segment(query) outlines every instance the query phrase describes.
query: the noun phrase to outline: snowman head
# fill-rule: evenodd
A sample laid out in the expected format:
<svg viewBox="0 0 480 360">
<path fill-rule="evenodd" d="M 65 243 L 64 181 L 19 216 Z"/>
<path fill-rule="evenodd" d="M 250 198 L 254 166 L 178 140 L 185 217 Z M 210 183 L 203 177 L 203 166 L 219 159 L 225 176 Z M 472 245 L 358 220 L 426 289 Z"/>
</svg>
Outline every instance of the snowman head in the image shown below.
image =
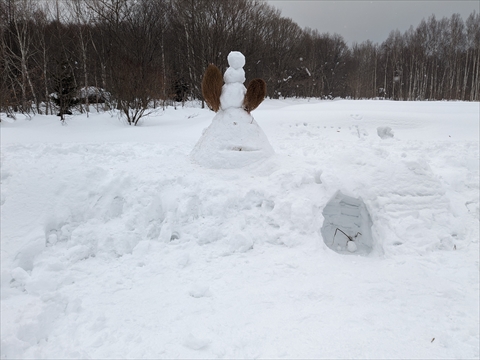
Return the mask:
<svg viewBox="0 0 480 360">
<path fill-rule="evenodd" d="M 245 64 L 245 57 L 241 52 L 235 51 L 231 51 L 227 57 L 228 65 L 234 69 L 238 69 L 242 68 Z"/>
</svg>

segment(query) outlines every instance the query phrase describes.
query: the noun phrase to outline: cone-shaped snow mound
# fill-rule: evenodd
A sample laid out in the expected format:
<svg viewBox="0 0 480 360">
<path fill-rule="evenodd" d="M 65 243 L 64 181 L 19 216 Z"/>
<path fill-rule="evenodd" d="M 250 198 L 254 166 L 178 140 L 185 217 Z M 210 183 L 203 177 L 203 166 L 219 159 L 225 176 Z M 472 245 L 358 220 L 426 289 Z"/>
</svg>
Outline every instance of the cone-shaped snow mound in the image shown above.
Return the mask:
<svg viewBox="0 0 480 360">
<path fill-rule="evenodd" d="M 267 158 L 275 153 L 269 142 L 265 134 L 250 114 L 240 108 L 231 108 L 226 110 L 218 112 L 211 124 L 205 131 L 190 154 L 192 160 L 200 165 L 210 168 L 239 168 Z"/>
<path fill-rule="evenodd" d="M 245 64 L 245 58 L 243 54 L 237 51 L 231 51 L 227 58 L 229 67 L 224 74 L 224 84 L 221 91 L 220 99 L 220 110 L 214 118 L 211 125 L 206 129 L 192 151 L 190 156 L 193 161 L 203 166 L 211 168 L 240 168 L 269 157 L 275 153 L 266 136 L 250 114 L 243 106 L 248 91 L 243 84 L 245 80 L 245 72 L 243 68 Z M 204 88 L 208 93 L 210 78 L 206 77 L 203 81 L 208 85 Z M 249 89 L 251 95 L 252 90 Z"/>
<path fill-rule="evenodd" d="M 325 244 L 333 250 L 339 253 L 350 253 L 367 254 L 372 251 L 373 245 L 371 230 L 372 223 L 371 218 L 364 203 L 361 198 L 356 198 L 345 195 L 339 190 L 332 199 L 328 202 L 323 211 L 324 221 L 321 231 Z"/>
</svg>

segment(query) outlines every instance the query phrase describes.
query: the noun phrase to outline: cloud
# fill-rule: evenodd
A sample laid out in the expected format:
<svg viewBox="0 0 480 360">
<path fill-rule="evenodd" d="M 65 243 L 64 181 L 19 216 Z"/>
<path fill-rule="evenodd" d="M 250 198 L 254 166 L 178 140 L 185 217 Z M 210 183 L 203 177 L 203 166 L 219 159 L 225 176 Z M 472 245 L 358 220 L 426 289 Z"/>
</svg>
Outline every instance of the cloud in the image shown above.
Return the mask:
<svg viewBox="0 0 480 360">
<path fill-rule="evenodd" d="M 368 40 L 379 43 L 383 42 L 392 30 L 398 29 L 403 33 L 412 25 L 415 29 L 422 19 L 428 19 L 433 13 L 438 20 L 444 17 L 451 17 L 454 13 L 458 13 L 465 19 L 474 11 L 479 12 L 478 1 L 339 1 L 288 1 L 269 0 L 269 4 L 281 10 L 282 16 L 290 18 L 303 28 L 308 27 L 316 29 L 321 33 L 336 33 L 341 35 L 350 45 L 354 42 L 362 42 Z"/>
</svg>

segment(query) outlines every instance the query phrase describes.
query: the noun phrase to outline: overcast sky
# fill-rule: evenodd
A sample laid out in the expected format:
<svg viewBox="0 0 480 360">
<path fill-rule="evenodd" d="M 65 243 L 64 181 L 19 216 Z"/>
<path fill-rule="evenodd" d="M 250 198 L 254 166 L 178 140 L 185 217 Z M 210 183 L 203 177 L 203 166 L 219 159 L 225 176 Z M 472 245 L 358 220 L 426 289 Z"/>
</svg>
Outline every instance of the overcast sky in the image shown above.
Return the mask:
<svg viewBox="0 0 480 360">
<path fill-rule="evenodd" d="M 465 21 L 474 10 L 479 14 L 480 10 L 480 0 L 465 1 L 459 0 L 450 1 L 427 0 L 419 0 L 409 1 L 405 0 L 367 1 L 357 0 L 353 1 L 343 0 L 268 0 L 269 4 L 281 10 L 282 16 L 290 18 L 302 28 L 309 27 L 317 30 L 321 33 L 341 34 L 349 46 L 356 42 L 360 43 L 367 40 L 377 43 L 383 42 L 392 30 L 398 29 L 403 34 L 412 24 L 415 29 L 423 18 L 428 19 L 433 13 L 438 20 L 445 16 L 450 18 L 453 13 L 459 13 Z"/>
</svg>

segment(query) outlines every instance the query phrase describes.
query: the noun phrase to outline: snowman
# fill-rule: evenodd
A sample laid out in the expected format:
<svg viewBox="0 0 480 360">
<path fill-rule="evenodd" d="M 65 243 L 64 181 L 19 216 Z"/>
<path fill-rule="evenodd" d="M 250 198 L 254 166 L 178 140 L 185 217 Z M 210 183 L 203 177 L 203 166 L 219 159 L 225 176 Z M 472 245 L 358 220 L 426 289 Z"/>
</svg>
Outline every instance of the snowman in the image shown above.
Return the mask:
<svg viewBox="0 0 480 360">
<path fill-rule="evenodd" d="M 216 114 L 210 126 L 206 129 L 190 154 L 192 161 L 205 167 L 214 168 L 239 168 L 264 160 L 273 155 L 274 151 L 264 133 L 251 115 L 251 111 L 258 107 L 265 97 L 266 93 L 266 83 L 261 79 L 255 79 L 250 82 L 247 89 L 243 84 L 245 80 L 245 72 L 243 68 L 245 64 L 245 58 L 243 54 L 237 51 L 231 51 L 227 58 L 229 66 L 222 77 L 220 70 L 213 64 L 209 65 L 205 73 L 202 83 L 202 93 L 208 105 Z"/>
</svg>

